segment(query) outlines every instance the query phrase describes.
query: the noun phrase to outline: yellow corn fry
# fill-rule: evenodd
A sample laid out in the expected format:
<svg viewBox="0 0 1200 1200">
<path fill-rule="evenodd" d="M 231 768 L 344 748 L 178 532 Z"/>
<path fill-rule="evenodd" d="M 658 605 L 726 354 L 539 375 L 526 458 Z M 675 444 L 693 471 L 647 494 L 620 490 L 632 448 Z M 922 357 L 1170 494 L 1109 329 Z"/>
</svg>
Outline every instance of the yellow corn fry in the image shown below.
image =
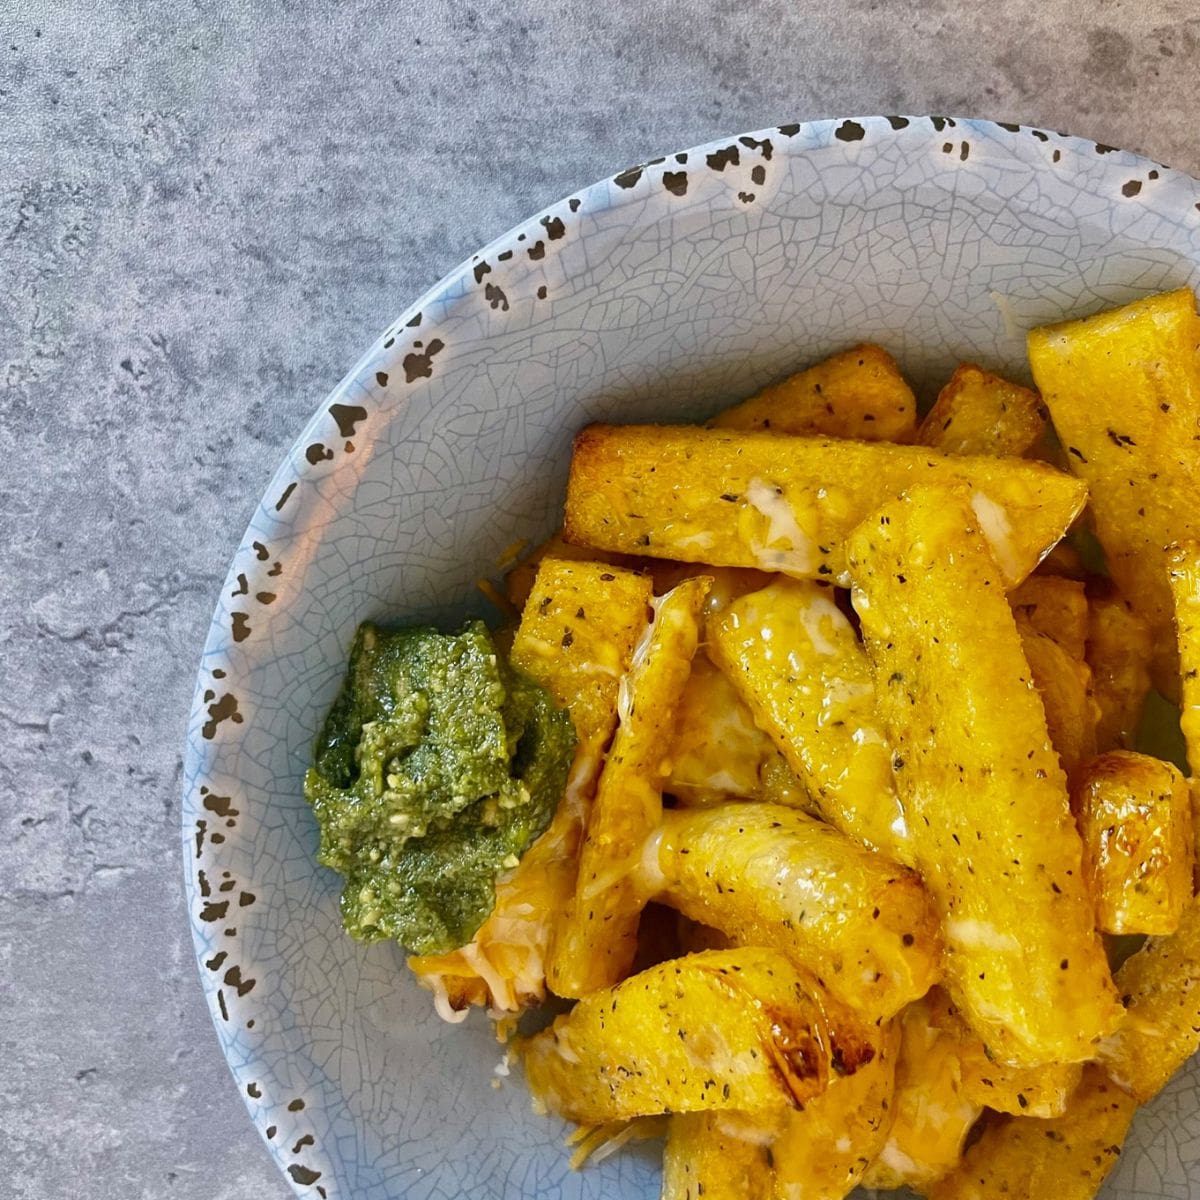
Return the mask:
<svg viewBox="0 0 1200 1200">
<path fill-rule="evenodd" d="M 1081 581 L 1087 580 L 1089 572 L 1082 555 L 1077 547 L 1064 539 L 1048 552 L 1038 567 L 1034 577 L 1043 575 Z"/>
<path fill-rule="evenodd" d="M 662 1200 L 776 1200 L 772 1162 L 770 1119 L 741 1113 L 719 1111 L 678 1114 L 670 1118 L 663 1163 Z"/>
<path fill-rule="evenodd" d="M 937 916 L 918 876 L 860 847 L 834 829 L 799 812 L 768 804 L 738 804 L 664 813 L 658 848 L 659 898 L 692 919 L 721 931 L 742 945 L 773 947 L 813 973 L 836 999 L 872 1020 L 893 1015 L 910 1001 L 924 994 L 939 975 L 941 958 Z"/>
<path fill-rule="evenodd" d="M 880 347 L 865 343 L 835 355 L 772 386 L 721 413 L 710 422 L 711 427 L 741 430 L 769 430 L 783 434 L 814 435 L 872 441 L 911 442 L 916 428 L 916 401 L 891 355 Z"/>
<path fill-rule="evenodd" d="M 1181 670 L 1181 690 L 1182 698 L 1180 723 L 1187 746 L 1188 764 L 1194 777 L 1200 776 L 1200 543 L 1188 541 L 1171 547 L 1168 553 L 1169 570 L 1168 574 Z"/>
<path fill-rule="evenodd" d="M 543 559 L 513 643 L 511 661 L 545 687 L 570 712 L 579 742 L 566 793 L 549 827 L 528 850 L 511 876 L 497 883 L 495 908 L 469 945 L 444 955 L 410 957 L 408 962 L 421 984 L 433 992 L 444 1015 L 472 1004 L 490 1004 L 496 1011 L 513 1012 L 544 997 L 546 963 L 555 923 L 566 908 L 575 885 L 577 857 L 583 825 L 604 748 L 616 724 L 618 683 L 630 663 L 635 644 L 646 628 L 652 598 L 650 580 L 606 564 Z"/>
<path fill-rule="evenodd" d="M 512 663 L 548 689 L 558 704 L 569 709 L 580 744 L 605 743 L 615 726 L 618 683 L 629 664 L 632 648 L 645 631 L 651 598 L 651 582 L 639 575 L 604 563 L 548 558 L 542 561 L 511 650 Z"/>
<path fill-rule="evenodd" d="M 923 1193 L 931 1183 L 953 1169 L 960 1160 L 965 1139 L 983 1110 L 980 1103 L 968 1096 L 963 1085 L 959 1037 L 934 1021 L 935 998 L 931 997 L 911 1004 L 899 1019 L 901 1039 L 891 1104 L 892 1119 L 883 1143 L 862 1179 L 865 1187 L 884 1190 L 907 1187 Z"/>
<path fill-rule="evenodd" d="M 833 1076 L 826 1091 L 805 1104 L 804 1110 L 783 1115 L 771 1146 L 775 1169 L 775 1200 L 842 1200 L 855 1188 L 884 1144 L 891 1122 L 900 1031 L 899 1023 L 890 1023 L 880 1031 L 873 1059 L 848 1076 Z"/>
<path fill-rule="evenodd" d="M 1117 593 L 1089 598 L 1089 618 L 1086 656 L 1092 675 L 1092 690 L 1099 714 L 1097 722 L 1097 747 L 1100 752 L 1132 746 L 1150 684 L 1151 635 L 1145 623 L 1135 615 L 1129 602 Z"/>
<path fill-rule="evenodd" d="M 927 448 L 664 426 L 592 426 L 577 435 L 567 490 L 565 536 L 577 544 L 684 561 L 759 568 L 802 578 L 842 580 L 845 568 L 844 540 L 853 527 L 881 504 L 915 484 L 964 485 L 1001 566 L 1006 587 L 1022 581 L 1071 524 L 1083 506 L 1087 490 L 1078 480 L 1039 463 L 1014 459 L 947 457 Z"/>
<path fill-rule="evenodd" d="M 518 562 L 507 571 L 504 577 L 504 594 L 510 604 L 519 611 L 523 612 L 542 564 L 546 560 L 573 561 L 611 566 L 619 566 L 627 570 L 634 570 L 641 564 L 629 556 L 599 554 L 595 551 L 574 545 L 565 541 L 560 530 L 522 556 Z"/>
<path fill-rule="evenodd" d="M 619 722 L 587 819 L 573 901 L 568 904 L 554 935 L 547 978 L 551 989 L 561 996 L 576 997 L 612 984 L 628 973 L 636 951 L 638 917 L 647 897 L 637 889 L 633 872 L 645 840 L 658 824 L 662 813 L 662 788 L 668 764 L 666 753 L 674 726 L 676 706 L 687 682 L 700 634 L 701 612 L 710 581 L 701 577 L 685 582 L 655 602 L 654 620 L 634 655 L 630 672 L 618 695 Z"/>
<path fill-rule="evenodd" d="M 1026 1118 L 1001 1118 L 988 1125 L 979 1140 L 967 1152 L 961 1165 L 927 1192 L 931 1200 L 989 1200 L 1000 1195 L 1009 1200 L 1092 1200 L 1117 1161 L 1136 1105 L 1094 1065 L 1085 1066 L 1082 1081 L 1062 1116 L 1049 1120 Z"/>
<path fill-rule="evenodd" d="M 1081 662 L 1085 659 L 1088 630 L 1088 603 L 1084 584 L 1079 580 L 1036 573 L 1009 594 L 1010 604 L 1019 621 L 1024 620 L 1036 632 L 1054 640 L 1072 657 Z"/>
<path fill-rule="evenodd" d="M 776 752 L 765 763 L 761 771 L 762 801 L 798 809 L 814 816 L 820 816 L 819 810 L 809 794 L 807 788 L 780 753 Z"/>
<path fill-rule="evenodd" d="M 718 612 L 738 596 L 762 587 L 771 582 L 773 576 L 759 570 L 724 567 L 702 567 L 690 562 L 677 562 L 661 559 L 644 558 L 639 560 L 640 568 L 653 580 L 655 594 L 664 594 L 685 581 L 701 575 L 709 577 L 712 581 L 705 607 L 706 613 Z"/>
<path fill-rule="evenodd" d="M 663 789 L 689 804 L 707 804 L 731 798 L 763 799 L 763 769 L 778 754 L 770 737 L 755 724 L 753 716 L 730 680 L 702 653 L 693 660 L 692 671 L 678 705 L 674 737 L 669 754 L 670 772 Z"/>
<path fill-rule="evenodd" d="M 971 1035 L 964 1049 L 963 1068 L 964 1093 L 973 1101 L 999 1112 L 1041 1118 L 1049 1118 L 1060 1115 L 1065 1111 L 1070 1097 L 1079 1081 L 1082 1069 L 1080 1064 L 1046 1064 L 1035 1067 L 1013 1067 L 988 1061 L 983 1042 Z M 964 1032 L 970 1034 L 964 1023 Z"/>
<path fill-rule="evenodd" d="M 1103 1044 L 1100 1056 L 1113 1079 L 1142 1103 L 1152 1098 L 1200 1046 L 1200 899 L 1192 899 L 1185 907 L 1178 929 L 1171 935 L 1150 938 L 1142 948 L 1127 959 L 1115 976 L 1127 1013 L 1124 1025 Z"/>
<path fill-rule="evenodd" d="M 1045 432 L 1047 413 L 1037 392 L 1006 380 L 973 364 L 962 364 L 955 371 L 920 426 L 918 440 L 947 454 L 968 455 L 1020 456 L 1032 449 Z"/>
<path fill-rule="evenodd" d="M 1084 847 L 1084 870 L 1095 902 L 1097 927 L 1109 934 L 1170 934 L 1177 928 L 1185 906 L 1192 896 L 1194 846 L 1191 803 L 1187 781 L 1173 764 L 1132 751 L 1112 751 L 1089 762 L 1073 789 L 1073 804 Z"/>
<path fill-rule="evenodd" d="M 930 1023 L 953 1045 L 962 1094 L 975 1105 L 1017 1115 L 1046 1118 L 1062 1115 L 1080 1079 L 1081 1065 L 1053 1063 L 1031 1067 L 1011 1066 L 995 1061 L 980 1038 L 970 1030 L 942 988 L 933 988 L 924 1001 Z"/>
<path fill-rule="evenodd" d="M 1194 874 L 1196 886 L 1200 889 L 1200 786 L 1196 783 L 1200 774 L 1200 543 L 1189 541 L 1172 546 L 1168 552 L 1169 574 L 1181 671 L 1181 702 L 1180 725 L 1186 745 L 1188 764 L 1192 778 L 1190 785 L 1194 839 Z"/>
<path fill-rule="evenodd" d="M 795 1108 L 826 1089 L 833 1041 L 821 1003 L 804 976 L 782 955 L 764 948 L 704 952 L 668 962 L 584 998 L 545 1030 L 520 1044 L 531 1095 L 543 1108 L 577 1122 L 601 1124 L 642 1115 L 723 1109 L 758 1113 Z"/>
<path fill-rule="evenodd" d="M 872 671 L 851 623 L 835 604 L 832 589 L 812 582 L 785 579 L 738 599 L 709 623 L 709 653 L 746 699 L 757 723 L 768 732 L 827 820 L 850 837 L 905 862 L 905 821 L 892 779 L 891 753 L 879 728 Z"/>
<path fill-rule="evenodd" d="M 1176 699 L 1178 679 L 1163 547 L 1176 539 L 1200 536 L 1200 353 L 1200 324 L 1191 290 L 1179 289 L 1087 318 L 1031 331 L 1027 342 L 1032 371 L 1077 474 L 1089 483 L 1096 528 L 1113 578 L 1152 632 L 1153 676 L 1158 689 Z"/>
<path fill-rule="evenodd" d="M 1096 708 L 1090 692 L 1091 673 L 1085 662 L 1072 656 L 1059 641 L 1036 631 L 1025 617 L 1018 611 L 1017 625 L 1033 682 L 1042 700 L 1049 736 L 1069 781 L 1096 753 Z"/>
<path fill-rule="evenodd" d="M 906 814 L 914 859 L 942 914 L 948 987 L 959 1009 L 999 1059 L 1024 1065 L 1085 1060 L 1122 1015 L 1081 876 L 1082 847 L 1071 816 L 1064 775 L 1054 752 L 997 566 L 965 496 L 938 489 L 920 488 L 889 504 L 853 532 L 847 546 L 865 642 L 875 670 L 878 708 L 896 756 L 895 772 Z"/>
</svg>

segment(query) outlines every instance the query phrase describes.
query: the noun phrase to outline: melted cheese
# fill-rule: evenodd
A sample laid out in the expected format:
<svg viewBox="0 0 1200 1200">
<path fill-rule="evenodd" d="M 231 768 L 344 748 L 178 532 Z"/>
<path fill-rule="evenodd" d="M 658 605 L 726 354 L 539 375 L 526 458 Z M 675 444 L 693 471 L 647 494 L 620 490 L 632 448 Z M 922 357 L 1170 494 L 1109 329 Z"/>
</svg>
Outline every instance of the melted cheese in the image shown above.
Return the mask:
<svg viewBox="0 0 1200 1200">
<path fill-rule="evenodd" d="M 992 550 L 998 564 L 1008 580 L 1015 581 L 1021 575 L 1021 562 L 1012 542 L 1012 528 L 1007 511 L 984 493 L 976 490 L 971 497 L 971 506 L 979 522 L 982 531 Z"/>
<path fill-rule="evenodd" d="M 1006 933 L 986 922 L 974 919 L 965 918 L 946 921 L 944 931 L 947 941 L 952 942 L 963 948 L 981 948 L 1001 952 L 1021 952 L 1021 943 L 1014 935 Z"/>
<path fill-rule="evenodd" d="M 715 543 L 714 535 L 710 532 L 701 531 L 693 534 L 679 536 L 674 539 L 673 549 L 685 552 L 690 551 L 703 551 L 711 549 Z"/>
<path fill-rule="evenodd" d="M 823 621 L 831 621 L 835 624 L 845 620 L 839 609 L 827 596 L 817 596 L 801 609 L 798 615 L 814 651 L 823 656 L 835 656 L 838 652 L 838 647 L 827 638 L 823 631 Z"/>
<path fill-rule="evenodd" d="M 745 492 L 746 502 L 767 519 L 766 541 L 760 545 L 752 542 L 750 549 L 762 569 L 805 577 L 810 576 L 814 568 L 814 544 L 799 526 L 794 512 L 779 489 L 756 477 L 750 483 Z"/>
</svg>

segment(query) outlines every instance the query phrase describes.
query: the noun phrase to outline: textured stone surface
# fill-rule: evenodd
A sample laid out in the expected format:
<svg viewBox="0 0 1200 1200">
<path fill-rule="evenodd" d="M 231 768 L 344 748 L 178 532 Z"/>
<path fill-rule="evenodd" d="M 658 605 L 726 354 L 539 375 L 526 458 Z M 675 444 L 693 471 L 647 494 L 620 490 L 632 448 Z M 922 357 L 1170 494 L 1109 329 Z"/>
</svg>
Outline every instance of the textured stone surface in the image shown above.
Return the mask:
<svg viewBox="0 0 1200 1200">
<path fill-rule="evenodd" d="M 1081 133 L 1198 173 L 1192 118 L 1200 103 L 1200 20 L 1185 0 L 1113 5 L 928 3 L 918 31 L 909 5 L 863 0 L 824 16 L 818 3 L 303 5 L 18 4 L 0 14 L 0 410 L 0 538 L 9 559 L 0 581 L 0 1052 L 0 1190 L 25 1200 L 86 1196 L 245 1200 L 289 1194 L 247 1118 L 220 1056 L 198 988 L 180 885 L 178 798 L 185 717 L 207 620 L 234 546 L 282 452 L 328 390 L 396 311 L 485 240 L 583 183 L 648 155 L 776 121 L 855 112 L 968 112 Z"/>
</svg>

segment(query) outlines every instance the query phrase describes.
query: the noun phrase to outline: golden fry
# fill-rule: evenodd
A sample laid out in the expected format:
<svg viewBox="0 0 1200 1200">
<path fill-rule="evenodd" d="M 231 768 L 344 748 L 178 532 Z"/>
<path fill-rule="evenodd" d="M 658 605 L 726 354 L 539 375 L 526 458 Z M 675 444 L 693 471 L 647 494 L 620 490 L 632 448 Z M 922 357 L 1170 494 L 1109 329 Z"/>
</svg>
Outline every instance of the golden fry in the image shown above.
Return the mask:
<svg viewBox="0 0 1200 1200">
<path fill-rule="evenodd" d="M 1113 579 L 1152 632 L 1153 676 L 1159 689 L 1175 699 L 1178 684 L 1164 546 L 1175 540 L 1200 536 L 1200 357 L 1200 323 L 1190 289 L 1178 289 L 1087 318 L 1031 331 L 1027 342 L 1032 371 L 1077 474 L 1089 483 L 1096 527 Z"/>
<path fill-rule="evenodd" d="M 1010 604 L 1019 621 L 1024 620 L 1036 632 L 1054 640 L 1073 658 L 1081 662 L 1085 659 L 1088 630 L 1088 603 L 1084 584 L 1079 580 L 1036 573 L 1009 594 Z"/>
<path fill-rule="evenodd" d="M 535 1101 L 550 1111 L 579 1123 L 598 1124 L 649 1114 L 726 1110 L 776 1112 L 797 1107 L 826 1088 L 830 1072 L 831 1034 L 820 1000 L 810 991 L 811 983 L 783 955 L 765 948 L 705 952 L 666 962 L 583 999 L 546 1029 L 521 1043 L 526 1078 Z"/>
<path fill-rule="evenodd" d="M 670 1118 L 663 1163 L 662 1200 L 775 1200 L 774 1171 L 772 1166 L 771 1123 L 755 1115 L 718 1111 L 677 1114 Z"/>
<path fill-rule="evenodd" d="M 664 1200 L 754 1200 L 841 1200 L 852 1191 L 882 1144 L 889 1125 L 900 1028 L 891 1022 L 870 1032 L 862 1064 L 844 1074 L 832 1072 L 827 1090 L 805 1102 L 802 1110 L 771 1113 L 703 1112 L 672 1116 L 664 1160 Z"/>
<path fill-rule="evenodd" d="M 741 430 L 769 430 L 782 434 L 827 436 L 868 441 L 911 442 L 916 429 L 916 401 L 890 353 L 878 346 L 865 343 L 835 355 L 764 390 L 749 399 L 721 412 L 709 423 L 711 427 Z"/>
<path fill-rule="evenodd" d="M 1030 1067 L 1012 1066 L 996 1061 L 982 1041 L 967 1025 L 942 989 L 934 987 L 925 1000 L 931 1023 L 953 1045 L 963 1094 L 976 1105 L 1011 1114 L 1044 1118 L 1059 1116 L 1066 1110 L 1067 1102 L 1080 1080 L 1081 1065 L 1053 1063 Z"/>
<path fill-rule="evenodd" d="M 1089 762 L 1073 789 L 1073 806 L 1083 842 L 1085 875 L 1095 901 L 1097 927 L 1109 934 L 1170 934 L 1177 928 L 1185 906 L 1192 896 L 1194 846 L 1191 803 L 1187 781 L 1173 764 L 1132 751 L 1112 751 Z"/>
<path fill-rule="evenodd" d="M 806 581 L 781 579 L 766 588 L 739 598 L 709 624 L 709 653 L 746 699 L 757 723 L 767 731 L 826 819 L 847 835 L 900 861 L 906 861 L 904 817 L 893 784 L 890 751 L 879 728 L 872 671 L 852 625 L 836 605 L 831 588 Z"/>
<path fill-rule="evenodd" d="M 966 1019 L 1000 1059 L 1025 1065 L 1086 1060 L 1122 1015 L 1081 877 L 1082 847 L 1070 813 L 1065 779 L 1052 745 L 997 565 L 965 495 L 916 487 L 862 524 L 850 537 L 847 550 L 854 579 L 854 600 L 877 681 L 877 705 L 895 753 L 894 769 L 905 808 L 914 859 L 942 914 L 948 988 Z"/>
<path fill-rule="evenodd" d="M 775 1169 L 775 1200 L 843 1200 L 860 1182 L 870 1162 L 877 1156 L 887 1136 L 892 1117 L 900 1029 L 898 1023 L 890 1023 L 879 1032 L 873 1059 L 848 1076 L 832 1076 L 827 1091 L 809 1101 L 802 1111 L 785 1114 L 780 1120 L 772 1146 Z"/>
<path fill-rule="evenodd" d="M 1022 614 L 1017 613 L 1017 625 L 1033 682 L 1042 700 L 1049 736 L 1069 781 L 1096 753 L 1096 708 L 1090 691 L 1091 673 L 1085 662 L 1072 656 L 1059 641 L 1035 630 Z"/>
<path fill-rule="evenodd" d="M 917 875 L 856 845 L 834 829 L 799 812 L 765 804 L 727 804 L 718 807 L 665 812 L 658 849 L 659 899 L 744 945 L 771 946 L 814 974 L 835 998 L 872 1020 L 892 1016 L 910 1001 L 924 994 L 940 974 L 941 950 L 936 913 Z"/>
<path fill-rule="evenodd" d="M 932 1182 L 951 1171 L 960 1159 L 965 1138 L 982 1112 L 982 1104 L 968 1096 L 963 1085 L 959 1037 L 935 1021 L 936 997 L 932 995 L 909 1006 L 899 1019 L 901 1037 L 891 1109 L 892 1117 L 884 1142 L 867 1169 L 862 1183 L 868 1188 L 885 1190 L 905 1187 L 924 1192 Z"/>
<path fill-rule="evenodd" d="M 1085 581 L 1090 573 L 1078 548 L 1069 541 L 1063 540 L 1051 549 L 1042 560 L 1035 573 L 1035 577 L 1043 575 L 1079 581 Z"/>
<path fill-rule="evenodd" d="M 1150 675 L 1151 635 L 1145 623 L 1135 615 L 1129 602 L 1118 594 L 1110 593 L 1089 598 L 1089 618 L 1086 657 L 1092 673 L 1092 693 L 1098 709 L 1097 746 L 1099 752 L 1132 747 L 1146 697 L 1151 687 Z"/>
<path fill-rule="evenodd" d="M 561 996 L 576 997 L 617 982 L 628 973 L 636 951 L 638 916 L 648 896 L 637 889 L 633 871 L 646 837 L 657 827 L 662 814 L 662 790 L 667 764 L 663 753 L 673 730 L 676 706 L 687 682 L 700 634 L 701 612 L 710 581 L 702 577 L 684 582 L 656 602 L 654 618 L 645 638 L 634 653 L 631 669 L 618 694 L 619 722 L 588 814 L 573 901 L 567 905 L 553 939 L 547 977 L 551 989 Z"/>
<path fill-rule="evenodd" d="M 819 816 L 820 812 L 800 777 L 794 772 L 780 753 L 776 752 L 764 765 L 761 773 L 762 801 L 798 809 L 814 816 Z"/>
<path fill-rule="evenodd" d="M 1101 1057 L 1113 1079 L 1142 1103 L 1152 1098 L 1200 1046 L 1200 899 L 1192 899 L 1185 907 L 1178 929 L 1171 935 L 1149 938 L 1144 947 L 1129 957 L 1115 975 L 1127 1012 L 1125 1023 L 1103 1044 Z"/>
<path fill-rule="evenodd" d="M 637 574 L 603 563 L 548 558 L 543 561 L 514 639 L 511 655 L 512 663 L 549 690 L 558 704 L 569 709 L 580 743 L 606 742 L 616 723 L 616 702 L 619 678 L 627 670 L 634 645 L 646 630 L 652 597 L 650 581 Z"/>
<path fill-rule="evenodd" d="M 769 736 L 755 724 L 752 713 L 726 675 L 702 653 L 694 659 L 692 671 L 678 705 L 674 736 L 669 755 L 670 772 L 663 789 L 689 804 L 708 804 L 731 798 L 764 799 L 764 770 L 778 752 Z"/>
<path fill-rule="evenodd" d="M 523 613 L 541 566 L 548 559 L 589 563 L 595 565 L 618 566 L 630 573 L 640 565 L 636 560 L 628 556 L 599 554 L 595 551 L 574 545 L 565 541 L 560 530 L 521 557 L 504 575 L 504 596 L 517 611 Z"/>
<path fill-rule="evenodd" d="M 1181 670 L 1181 727 L 1187 746 L 1188 764 L 1194 777 L 1200 775 L 1200 543 L 1188 541 L 1171 547 L 1168 553 L 1169 570 L 1168 574 Z"/>
<path fill-rule="evenodd" d="M 1026 1118 L 1001 1118 L 988 1125 L 977 1143 L 968 1150 L 960 1167 L 932 1187 L 928 1194 L 931 1200 L 987 1200 L 1002 1195 L 1008 1200 L 1092 1200 L 1120 1156 L 1122 1144 L 1137 1105 L 1107 1078 L 1098 1066 L 1085 1066 L 1082 1081 L 1062 1116 L 1049 1120 Z"/>
<path fill-rule="evenodd" d="M 1192 778 L 1190 782 L 1194 840 L 1194 868 L 1195 882 L 1200 889 L 1200 786 L 1196 783 L 1200 772 L 1200 543 L 1189 541 L 1171 547 L 1168 552 L 1169 572 L 1181 673 L 1181 700 L 1180 727 L 1186 744 L 1187 760 Z"/>
<path fill-rule="evenodd" d="M 1026 577 L 1076 518 L 1087 496 L 1084 484 L 1043 464 L 1013 459 L 948 457 L 926 448 L 663 426 L 592 426 L 577 435 L 567 491 L 565 535 L 577 544 L 684 561 L 766 569 L 799 578 L 843 580 L 845 569 L 844 541 L 852 528 L 882 503 L 917 484 L 962 485 L 969 489 L 971 502 L 1001 564 L 1005 586 L 1015 585 Z"/>
<path fill-rule="evenodd" d="M 1039 395 L 1034 391 L 1006 380 L 973 364 L 961 364 L 940 392 L 935 403 L 920 425 L 918 441 L 950 455 L 1020 456 L 1032 449 L 1045 432 L 1047 413 Z"/>
<path fill-rule="evenodd" d="M 699 566 L 695 563 L 643 558 L 638 561 L 641 569 L 653 582 L 655 594 L 664 594 L 686 580 L 702 575 L 710 578 L 712 582 L 705 606 L 706 615 L 722 611 L 734 598 L 767 585 L 775 576 L 753 569 Z"/>
</svg>

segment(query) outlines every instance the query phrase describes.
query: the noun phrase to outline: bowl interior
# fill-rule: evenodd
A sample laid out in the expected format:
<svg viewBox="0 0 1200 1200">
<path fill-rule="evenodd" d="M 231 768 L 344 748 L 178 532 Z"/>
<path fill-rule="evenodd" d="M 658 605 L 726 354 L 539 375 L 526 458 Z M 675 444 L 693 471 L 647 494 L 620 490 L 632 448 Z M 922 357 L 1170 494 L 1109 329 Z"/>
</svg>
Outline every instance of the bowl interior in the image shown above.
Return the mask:
<svg viewBox="0 0 1200 1200">
<path fill-rule="evenodd" d="M 201 973 L 221 1042 L 256 1123 L 299 1194 L 372 1200 L 401 1196 L 657 1196 L 657 1152 L 629 1150 L 579 1175 L 567 1170 L 563 1124 L 533 1115 L 521 1079 L 494 1074 L 503 1053 L 479 1013 L 459 1027 L 442 1024 L 393 945 L 360 946 L 340 931 L 337 876 L 315 866 L 316 829 L 300 788 L 313 737 L 339 684 L 353 628 L 365 618 L 432 619 L 447 625 L 486 608 L 476 588 L 513 541 L 545 537 L 557 524 L 572 434 L 587 422 L 697 419 L 792 369 L 861 340 L 883 343 L 927 397 L 962 359 L 1023 376 L 1026 328 L 1200 279 L 1200 197 L 1194 182 L 1144 160 L 1056 134 L 941 118 L 873 118 L 785 127 L 713 144 L 628 171 L 585 190 L 497 240 L 397 319 L 320 410 L 272 481 L 230 569 L 205 650 L 188 740 L 184 816 L 186 878 Z M 1195 1077 L 1184 1076 L 1139 1120 L 1109 1195 L 1188 1194 L 1188 1171 L 1167 1140 L 1200 1133 Z"/>
</svg>

